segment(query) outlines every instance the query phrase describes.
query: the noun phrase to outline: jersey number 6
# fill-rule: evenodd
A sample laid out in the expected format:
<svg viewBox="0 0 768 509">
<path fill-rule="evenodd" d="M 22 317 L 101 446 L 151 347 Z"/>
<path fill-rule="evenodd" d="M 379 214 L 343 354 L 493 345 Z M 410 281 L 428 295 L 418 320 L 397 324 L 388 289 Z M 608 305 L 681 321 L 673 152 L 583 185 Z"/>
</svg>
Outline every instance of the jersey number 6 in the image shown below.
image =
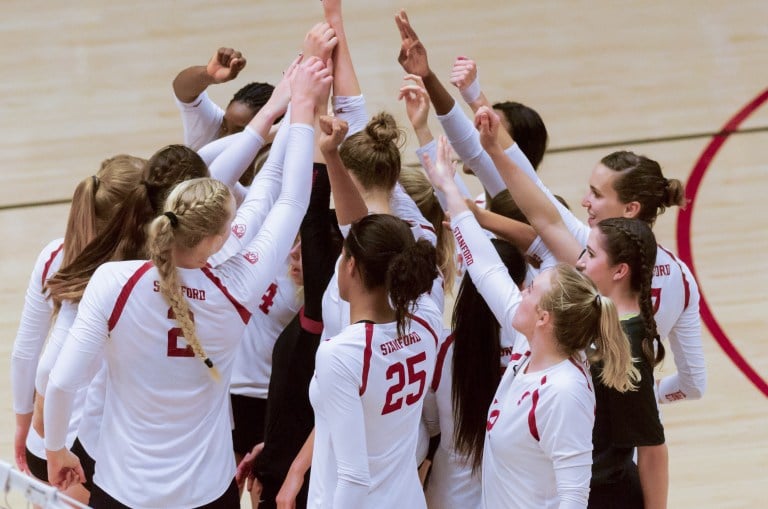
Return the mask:
<svg viewBox="0 0 768 509">
<path fill-rule="evenodd" d="M 395 384 L 391 386 L 387 392 L 386 399 L 381 415 L 385 415 L 398 410 L 403 406 L 403 398 L 406 405 L 412 405 L 420 400 L 426 385 L 426 371 L 422 369 L 417 370 L 416 365 L 426 360 L 426 352 L 421 352 L 404 360 L 407 367 L 407 378 L 406 375 L 406 367 L 400 362 L 390 365 L 386 373 L 387 380 L 396 379 Z M 418 390 L 414 393 L 407 394 L 404 399 L 400 394 L 406 385 L 418 383 Z"/>
</svg>

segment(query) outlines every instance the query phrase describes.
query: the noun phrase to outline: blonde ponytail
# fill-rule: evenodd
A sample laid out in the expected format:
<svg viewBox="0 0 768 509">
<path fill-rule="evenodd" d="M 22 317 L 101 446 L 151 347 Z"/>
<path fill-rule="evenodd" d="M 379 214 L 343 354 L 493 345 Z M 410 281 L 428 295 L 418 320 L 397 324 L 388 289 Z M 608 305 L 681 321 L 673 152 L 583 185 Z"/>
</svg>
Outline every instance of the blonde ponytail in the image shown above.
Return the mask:
<svg viewBox="0 0 768 509">
<path fill-rule="evenodd" d="M 595 299 L 596 307 L 600 310 L 599 329 L 599 334 L 594 342 L 594 348 L 589 351 L 589 360 L 593 363 L 601 362 L 599 373 L 600 381 L 606 386 L 621 392 L 625 392 L 636 389 L 641 377 L 640 373 L 634 365 L 629 340 L 623 330 L 620 323 L 617 310 L 613 302 L 610 298 L 596 294 Z"/>
</svg>

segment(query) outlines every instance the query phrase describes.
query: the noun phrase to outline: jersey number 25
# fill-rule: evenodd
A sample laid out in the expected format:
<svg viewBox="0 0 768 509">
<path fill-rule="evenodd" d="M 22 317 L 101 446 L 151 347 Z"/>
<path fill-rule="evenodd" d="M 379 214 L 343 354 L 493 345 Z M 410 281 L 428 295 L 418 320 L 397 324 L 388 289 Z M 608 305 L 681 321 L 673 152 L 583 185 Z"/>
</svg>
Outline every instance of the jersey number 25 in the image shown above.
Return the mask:
<svg viewBox="0 0 768 509">
<path fill-rule="evenodd" d="M 386 373 L 387 380 L 395 379 L 395 383 L 391 386 L 387 392 L 385 403 L 382 409 L 381 415 L 385 415 L 398 410 L 402 408 L 404 399 L 406 405 L 412 405 L 420 400 L 426 385 L 426 371 L 422 369 L 417 369 L 416 365 L 426 360 L 426 352 L 421 352 L 404 360 L 405 366 L 400 362 L 390 365 Z M 410 385 L 418 383 L 418 389 L 414 392 L 406 394 L 405 397 L 401 394 L 406 385 Z M 407 367 L 407 377 L 406 374 L 406 365 Z"/>
</svg>

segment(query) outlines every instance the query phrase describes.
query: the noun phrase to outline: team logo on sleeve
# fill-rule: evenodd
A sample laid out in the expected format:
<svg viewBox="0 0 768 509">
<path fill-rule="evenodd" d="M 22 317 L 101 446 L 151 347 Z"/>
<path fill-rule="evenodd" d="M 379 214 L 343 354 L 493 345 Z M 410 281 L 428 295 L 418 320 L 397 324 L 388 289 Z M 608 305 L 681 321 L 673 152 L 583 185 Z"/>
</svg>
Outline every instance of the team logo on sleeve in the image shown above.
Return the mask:
<svg viewBox="0 0 768 509">
<path fill-rule="evenodd" d="M 246 225 L 244 224 L 233 224 L 232 227 L 232 232 L 237 238 L 241 238 L 245 235 L 246 231 Z"/>
<path fill-rule="evenodd" d="M 258 262 L 259 258 L 258 253 L 257 253 L 249 251 L 243 254 L 244 257 L 248 262 L 252 264 L 256 264 Z"/>
</svg>

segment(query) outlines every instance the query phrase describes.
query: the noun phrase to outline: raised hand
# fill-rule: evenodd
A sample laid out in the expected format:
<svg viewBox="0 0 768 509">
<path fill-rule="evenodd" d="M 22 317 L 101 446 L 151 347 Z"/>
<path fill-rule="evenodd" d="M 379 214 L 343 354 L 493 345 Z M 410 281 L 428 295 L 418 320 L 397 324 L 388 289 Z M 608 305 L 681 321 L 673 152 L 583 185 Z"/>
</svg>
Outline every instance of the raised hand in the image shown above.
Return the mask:
<svg viewBox="0 0 768 509">
<path fill-rule="evenodd" d="M 312 100 L 316 106 L 323 106 L 327 104 L 330 89 L 333 79 L 333 69 L 332 60 L 328 59 L 325 63 L 319 58 L 314 56 L 302 61 L 296 68 L 291 80 L 291 90 L 292 98 L 299 99 Z"/>
<path fill-rule="evenodd" d="M 456 170 L 456 165 L 452 159 L 451 147 L 446 137 L 442 135 L 438 140 L 437 157 L 437 161 L 432 161 L 428 155 L 424 155 L 425 168 L 428 178 L 436 189 L 446 192 L 451 191 L 455 191 L 456 196 L 460 195 L 458 189 L 454 181 L 454 177 Z"/>
<path fill-rule="evenodd" d="M 348 131 L 348 122 L 335 117 L 324 115 L 319 118 L 319 125 L 321 132 L 319 140 L 319 148 L 324 155 L 338 150 L 339 145 L 343 142 Z"/>
<path fill-rule="evenodd" d="M 416 131 L 427 127 L 430 99 L 428 94 L 420 77 L 412 74 L 408 74 L 403 78 L 407 81 L 412 81 L 414 84 L 405 85 L 400 88 L 398 99 L 405 101 L 406 110 L 409 120 Z"/>
<path fill-rule="evenodd" d="M 400 33 L 401 39 L 401 49 L 398 57 L 398 61 L 407 73 L 416 75 L 423 78 L 429 75 L 431 71 L 429 67 L 427 56 L 427 52 L 424 46 L 419 40 L 417 35 L 411 26 L 405 10 L 400 10 L 395 17 L 395 21 Z"/>
<path fill-rule="evenodd" d="M 288 67 L 283 73 L 283 77 L 278 83 L 273 91 L 268 102 L 281 116 L 285 112 L 290 101 L 291 93 L 291 81 L 293 78 L 299 65 L 303 58 L 303 55 L 299 55 Z"/>
<path fill-rule="evenodd" d="M 480 134 L 480 140 L 482 145 L 485 150 L 490 152 L 491 150 L 500 148 L 497 137 L 499 130 L 500 120 L 497 114 L 490 108 L 486 106 L 482 106 L 477 112 L 475 116 L 475 125 Z"/>
<path fill-rule="evenodd" d="M 459 56 L 455 61 L 451 72 L 450 83 L 457 87 L 460 91 L 464 91 L 477 80 L 477 67 L 475 62 L 467 57 Z"/>
<path fill-rule="evenodd" d="M 78 457 L 65 448 L 55 451 L 46 451 L 48 475 L 48 479 L 51 484 L 64 491 L 71 486 L 80 483 L 84 483 L 86 478 Z"/>
<path fill-rule="evenodd" d="M 304 53 L 306 57 L 317 56 L 324 62 L 330 58 L 334 49 L 338 43 L 338 39 L 333 28 L 327 22 L 320 22 L 313 26 L 305 36 L 304 45 Z"/>
<path fill-rule="evenodd" d="M 234 80 L 246 64 L 246 60 L 242 53 L 231 48 L 222 47 L 218 49 L 209 62 L 206 67 L 206 71 L 214 83 L 219 84 Z"/>
</svg>

